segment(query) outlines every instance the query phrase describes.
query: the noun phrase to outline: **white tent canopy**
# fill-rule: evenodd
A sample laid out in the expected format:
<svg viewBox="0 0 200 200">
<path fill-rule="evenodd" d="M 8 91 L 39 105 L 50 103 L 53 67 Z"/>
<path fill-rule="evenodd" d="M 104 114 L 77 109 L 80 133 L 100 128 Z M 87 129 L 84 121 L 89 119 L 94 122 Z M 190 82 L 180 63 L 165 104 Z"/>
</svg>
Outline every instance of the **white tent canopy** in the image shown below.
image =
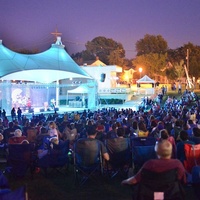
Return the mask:
<svg viewBox="0 0 200 200">
<path fill-rule="evenodd" d="M 51 83 L 51 82 L 68 78 L 84 78 L 91 79 L 91 77 L 82 69 L 75 62 L 64 49 L 65 46 L 61 44 L 52 44 L 51 48 L 41 53 L 35 54 L 23 54 L 15 52 L 7 48 L 2 44 L 2 40 L 0 40 L 0 78 L 3 80 L 16 80 L 33 81 L 43 83 Z"/>
<path fill-rule="evenodd" d="M 88 93 L 88 89 L 90 89 L 85 85 L 80 85 L 80 86 L 72 90 L 68 90 L 68 93 L 72 93 L 79 94 L 77 93 L 82 94 Z"/>
<path fill-rule="evenodd" d="M 149 83 L 155 83 L 155 80 L 152 79 L 146 75 L 140 79 L 135 82 L 141 84 L 146 84 L 144 83 L 149 84 L 147 83 L 151 84 Z"/>
</svg>

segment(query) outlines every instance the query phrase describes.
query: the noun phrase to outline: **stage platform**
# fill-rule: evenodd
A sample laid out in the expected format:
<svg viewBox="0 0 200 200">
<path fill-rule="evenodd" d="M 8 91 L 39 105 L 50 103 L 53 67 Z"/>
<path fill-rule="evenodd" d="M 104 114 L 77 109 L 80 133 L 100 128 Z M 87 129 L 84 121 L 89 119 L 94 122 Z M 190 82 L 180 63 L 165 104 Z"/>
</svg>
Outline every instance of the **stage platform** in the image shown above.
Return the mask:
<svg viewBox="0 0 200 200">
<path fill-rule="evenodd" d="M 114 108 L 119 110 L 124 109 L 129 109 L 129 108 L 133 110 L 138 110 L 139 106 L 141 103 L 141 98 L 140 98 L 129 101 L 128 101 L 123 104 L 115 104 L 105 105 L 103 104 L 96 107 L 96 109 L 91 110 L 94 111 L 99 109 L 108 108 Z M 62 115 L 66 113 L 76 112 L 80 112 L 80 113 L 84 111 L 84 110 L 88 110 L 88 108 L 82 107 L 83 108 L 77 107 L 79 108 L 74 107 L 70 107 L 65 105 L 63 106 L 59 106 L 57 111 L 56 112 L 60 115 Z M 42 111 L 45 109 L 39 108 L 38 108 L 34 110 L 36 111 L 30 113 L 26 111 L 27 112 L 22 112 L 22 116 L 23 115 L 27 116 L 27 118 L 31 118 L 32 115 L 38 115 L 42 113 L 46 116 L 47 115 L 53 114 L 55 111 L 53 109 L 46 111 Z M 11 119 L 10 113 L 7 113 L 7 117 L 8 117 L 10 121 Z"/>
</svg>

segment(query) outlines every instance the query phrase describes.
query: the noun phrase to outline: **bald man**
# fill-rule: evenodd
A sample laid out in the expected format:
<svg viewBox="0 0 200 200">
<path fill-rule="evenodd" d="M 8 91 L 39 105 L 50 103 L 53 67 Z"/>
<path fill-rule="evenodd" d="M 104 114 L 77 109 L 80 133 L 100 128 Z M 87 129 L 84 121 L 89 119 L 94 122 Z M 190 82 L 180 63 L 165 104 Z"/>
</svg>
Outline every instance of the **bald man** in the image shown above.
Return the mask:
<svg viewBox="0 0 200 200">
<path fill-rule="evenodd" d="M 129 185 L 135 184 L 141 181 L 141 173 L 142 169 L 146 169 L 150 171 L 157 172 L 164 172 L 176 168 L 178 171 L 178 178 L 181 182 L 186 183 L 186 175 L 185 170 L 181 162 L 177 159 L 171 159 L 172 149 L 172 144 L 167 140 L 161 140 L 163 141 L 159 141 L 156 145 L 155 148 L 156 154 L 157 152 L 158 159 L 152 159 L 146 162 L 138 172 L 136 175 L 131 177 L 127 179 L 122 181 L 121 184 L 124 185 L 128 184 Z"/>
</svg>

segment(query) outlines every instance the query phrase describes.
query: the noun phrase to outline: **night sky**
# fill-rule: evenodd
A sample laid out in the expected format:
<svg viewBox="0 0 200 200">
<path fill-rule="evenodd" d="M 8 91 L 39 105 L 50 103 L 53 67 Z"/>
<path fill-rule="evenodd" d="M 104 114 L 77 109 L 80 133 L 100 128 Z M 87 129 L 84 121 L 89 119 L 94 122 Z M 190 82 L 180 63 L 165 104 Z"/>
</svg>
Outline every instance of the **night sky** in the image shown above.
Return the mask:
<svg viewBox="0 0 200 200">
<path fill-rule="evenodd" d="M 55 39 L 51 33 L 58 29 L 62 34 L 62 41 L 68 50 L 69 54 L 78 52 L 85 49 L 85 43 L 99 36 L 110 38 L 122 44 L 126 52 L 126 57 L 131 58 L 135 57 L 135 44 L 139 39 L 143 38 L 145 34 L 162 35 L 168 43 L 169 48 L 175 49 L 191 41 L 195 45 L 200 45 L 200 0 L 0 0 L 0 37 L 3 41 L 3 44 L 9 48 L 16 49 L 38 49 L 41 51 L 48 49 Z"/>
</svg>

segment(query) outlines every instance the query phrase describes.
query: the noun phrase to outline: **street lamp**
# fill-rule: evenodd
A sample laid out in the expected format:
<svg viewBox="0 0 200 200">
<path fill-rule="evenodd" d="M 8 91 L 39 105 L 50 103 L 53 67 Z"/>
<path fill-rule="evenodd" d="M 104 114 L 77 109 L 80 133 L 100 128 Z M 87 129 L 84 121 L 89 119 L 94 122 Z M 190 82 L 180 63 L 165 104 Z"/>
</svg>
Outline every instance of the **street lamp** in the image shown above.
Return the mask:
<svg viewBox="0 0 200 200">
<path fill-rule="evenodd" d="M 141 78 L 141 74 L 143 69 L 140 67 L 139 70 L 140 74 L 140 78 Z"/>
</svg>

